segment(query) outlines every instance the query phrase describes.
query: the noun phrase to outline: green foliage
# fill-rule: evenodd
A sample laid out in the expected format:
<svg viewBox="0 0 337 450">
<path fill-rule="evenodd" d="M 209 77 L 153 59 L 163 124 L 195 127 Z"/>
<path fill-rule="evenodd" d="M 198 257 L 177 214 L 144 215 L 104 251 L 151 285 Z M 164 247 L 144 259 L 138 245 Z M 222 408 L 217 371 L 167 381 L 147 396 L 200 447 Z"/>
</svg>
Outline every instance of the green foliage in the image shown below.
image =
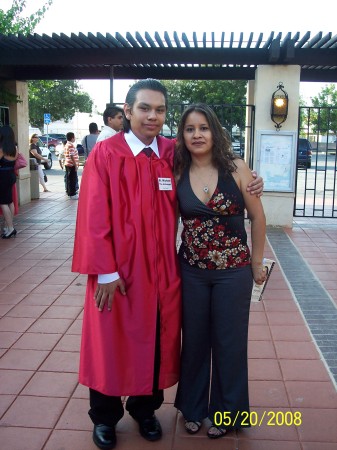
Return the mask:
<svg viewBox="0 0 337 450">
<path fill-rule="evenodd" d="M 65 81 L 31 81 L 28 83 L 29 97 L 29 109 L 30 123 L 34 126 L 41 128 L 43 127 L 43 113 L 50 113 L 53 121 L 58 120 L 70 121 L 76 111 L 85 112 L 92 112 L 93 102 L 89 95 L 80 91 L 77 81 L 72 80 L 70 81 Z M 0 33 L 5 34 L 20 34 L 27 35 L 33 32 L 35 28 L 42 19 L 54 0 L 42 0 L 45 2 L 35 12 L 28 17 L 23 17 L 23 12 L 26 7 L 26 0 L 13 0 L 11 8 L 6 11 L 0 9 Z M 20 101 L 17 96 L 13 95 L 0 84 L 0 98 L 3 104 L 7 104 Z"/>
<path fill-rule="evenodd" d="M 6 11 L 0 8 L 0 34 L 8 35 L 11 34 L 20 34 L 27 35 L 33 32 L 38 23 L 43 19 L 44 15 L 49 8 L 53 1 L 54 0 L 48 0 L 34 13 L 27 17 L 22 17 L 22 13 L 26 7 L 26 0 L 13 0 L 11 8 Z M 6 105 L 13 103 L 17 103 L 21 102 L 18 96 L 11 93 L 0 80 L 0 103 Z"/>
<path fill-rule="evenodd" d="M 223 125 L 230 129 L 233 124 L 243 124 L 245 116 L 245 108 L 225 109 L 217 107 L 216 105 L 239 105 L 244 106 L 246 103 L 246 81 L 220 80 L 208 80 L 204 81 L 198 80 L 177 80 L 171 81 L 162 81 L 169 93 L 169 109 L 167 117 L 167 122 L 171 128 L 175 128 L 179 121 L 180 117 L 185 105 L 201 102 L 213 106 L 219 117 Z"/>
<path fill-rule="evenodd" d="M 50 113 L 52 121 L 63 120 L 67 122 L 73 117 L 76 111 L 91 113 L 92 111 L 93 101 L 87 93 L 81 91 L 77 81 L 75 80 L 58 80 L 54 81 L 48 80 L 40 81 L 35 80 L 28 83 L 29 99 L 29 117 L 31 125 L 42 129 L 44 121 L 43 117 L 44 113 Z"/>
<path fill-rule="evenodd" d="M 0 33 L 5 35 L 12 34 L 22 34 L 27 35 L 33 32 L 38 23 L 43 19 L 44 15 L 51 5 L 54 0 L 47 0 L 36 12 L 32 14 L 28 17 L 22 17 L 22 13 L 26 7 L 26 0 L 13 0 L 11 8 L 9 10 L 5 11 L 0 8 Z"/>
<path fill-rule="evenodd" d="M 169 94 L 169 99 L 170 103 L 185 103 L 187 104 L 201 102 L 209 104 L 245 104 L 246 81 L 218 80 L 208 80 L 204 81 L 194 80 L 185 80 L 179 81 L 175 80 L 173 81 L 163 81 L 163 84 L 167 87 Z"/>
<path fill-rule="evenodd" d="M 332 85 L 326 85 L 317 96 L 311 98 L 312 103 L 314 108 L 311 111 L 310 122 L 312 126 L 312 131 L 316 133 L 318 129 L 321 134 L 328 134 L 332 132 L 336 135 L 337 133 L 337 93 L 335 85 L 331 84 Z"/>
</svg>

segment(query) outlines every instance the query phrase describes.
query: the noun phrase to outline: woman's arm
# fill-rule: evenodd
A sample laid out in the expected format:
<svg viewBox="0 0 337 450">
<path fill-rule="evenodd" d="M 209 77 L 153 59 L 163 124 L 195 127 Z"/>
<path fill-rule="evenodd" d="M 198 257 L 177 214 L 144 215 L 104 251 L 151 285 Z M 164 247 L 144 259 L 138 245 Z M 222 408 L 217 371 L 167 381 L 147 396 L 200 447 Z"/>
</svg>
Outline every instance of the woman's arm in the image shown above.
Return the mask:
<svg viewBox="0 0 337 450">
<path fill-rule="evenodd" d="M 254 280 L 257 284 L 261 284 L 265 280 L 266 274 L 263 264 L 264 249 L 266 230 L 266 221 L 262 203 L 260 198 L 250 194 L 247 190 L 248 185 L 252 180 L 252 174 L 249 168 L 243 160 L 236 160 L 237 170 L 233 175 L 237 182 L 243 195 L 245 204 L 251 224 L 251 259 L 253 276 Z"/>
<path fill-rule="evenodd" d="M 30 151 L 36 159 L 46 162 L 48 162 L 48 159 L 45 158 L 38 154 L 37 150 L 33 148 L 31 149 L 30 150 Z"/>
</svg>

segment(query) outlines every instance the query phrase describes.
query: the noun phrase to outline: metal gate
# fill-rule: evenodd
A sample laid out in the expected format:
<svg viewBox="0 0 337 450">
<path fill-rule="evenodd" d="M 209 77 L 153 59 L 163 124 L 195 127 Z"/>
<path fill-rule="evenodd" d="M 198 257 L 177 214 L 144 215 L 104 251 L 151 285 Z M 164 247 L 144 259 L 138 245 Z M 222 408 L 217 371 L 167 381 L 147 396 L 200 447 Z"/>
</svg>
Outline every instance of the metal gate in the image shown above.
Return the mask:
<svg viewBox="0 0 337 450">
<path fill-rule="evenodd" d="M 337 158 L 337 143 L 336 139 L 337 131 L 337 107 L 300 107 L 299 112 L 299 128 L 297 148 L 297 163 L 294 206 L 294 216 L 301 217 L 312 217 L 337 218 L 337 186 L 336 182 Z M 306 152 L 304 148 L 306 145 L 310 145 Z"/>
</svg>

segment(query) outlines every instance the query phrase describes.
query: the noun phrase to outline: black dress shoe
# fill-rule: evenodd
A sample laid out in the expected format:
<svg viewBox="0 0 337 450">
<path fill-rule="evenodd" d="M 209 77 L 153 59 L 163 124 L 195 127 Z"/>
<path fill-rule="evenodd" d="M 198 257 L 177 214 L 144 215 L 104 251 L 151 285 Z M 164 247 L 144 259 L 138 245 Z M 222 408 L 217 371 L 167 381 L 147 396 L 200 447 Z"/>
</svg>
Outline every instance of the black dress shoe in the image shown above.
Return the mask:
<svg viewBox="0 0 337 450">
<path fill-rule="evenodd" d="M 109 450 L 115 448 L 116 444 L 116 438 L 115 427 L 102 424 L 97 424 L 99 425 L 94 425 L 93 436 L 93 440 L 97 447 L 104 450 Z"/>
<path fill-rule="evenodd" d="M 161 426 L 155 415 L 154 414 L 151 418 L 141 419 L 134 419 L 138 422 L 139 426 L 139 429 L 141 436 L 145 438 L 146 440 L 153 441 L 159 440 L 162 436 L 162 431 Z"/>
</svg>

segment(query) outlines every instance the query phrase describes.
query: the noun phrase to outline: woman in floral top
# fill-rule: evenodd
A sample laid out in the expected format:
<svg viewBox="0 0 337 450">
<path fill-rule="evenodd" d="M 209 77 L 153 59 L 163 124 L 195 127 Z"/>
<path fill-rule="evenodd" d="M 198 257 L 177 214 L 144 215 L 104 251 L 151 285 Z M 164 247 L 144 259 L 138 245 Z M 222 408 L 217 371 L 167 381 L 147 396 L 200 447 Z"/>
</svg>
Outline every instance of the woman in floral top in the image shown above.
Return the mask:
<svg viewBox="0 0 337 450">
<path fill-rule="evenodd" d="M 227 430 L 249 426 L 249 410 L 247 352 L 249 311 L 253 280 L 259 284 L 264 281 L 266 274 L 262 263 L 265 239 L 265 217 L 260 199 L 245 191 L 252 178 L 251 171 L 244 161 L 233 154 L 228 134 L 222 127 L 212 109 L 202 103 L 188 107 L 184 112 L 178 129 L 175 168 L 179 205 L 183 223 L 182 242 L 179 252 L 183 290 L 183 338 L 181 362 L 181 375 L 175 405 L 184 415 L 186 431 L 193 434 L 200 430 L 203 418 L 209 417 L 211 425 L 207 433 L 208 437 L 215 438 L 223 436 Z M 248 246 L 244 220 L 246 209 L 251 222 L 251 252 Z"/>
</svg>

